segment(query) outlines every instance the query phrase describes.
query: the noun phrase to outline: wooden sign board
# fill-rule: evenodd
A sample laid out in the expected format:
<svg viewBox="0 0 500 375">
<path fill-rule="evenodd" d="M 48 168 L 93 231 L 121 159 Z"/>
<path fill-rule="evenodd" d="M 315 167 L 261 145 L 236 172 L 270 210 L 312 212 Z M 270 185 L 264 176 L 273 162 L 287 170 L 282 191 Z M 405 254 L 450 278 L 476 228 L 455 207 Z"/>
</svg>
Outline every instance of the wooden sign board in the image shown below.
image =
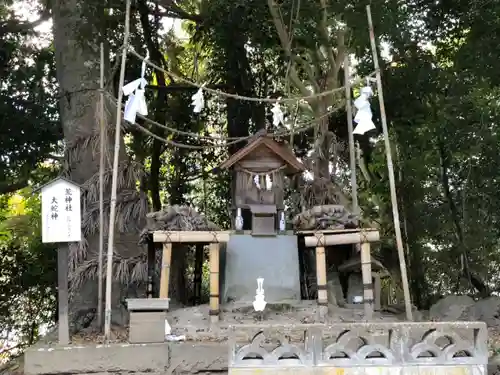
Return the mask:
<svg viewBox="0 0 500 375">
<path fill-rule="evenodd" d="M 58 178 L 47 184 L 41 188 L 42 211 L 42 242 L 45 243 L 77 242 L 81 241 L 81 186 L 63 178 Z"/>
</svg>

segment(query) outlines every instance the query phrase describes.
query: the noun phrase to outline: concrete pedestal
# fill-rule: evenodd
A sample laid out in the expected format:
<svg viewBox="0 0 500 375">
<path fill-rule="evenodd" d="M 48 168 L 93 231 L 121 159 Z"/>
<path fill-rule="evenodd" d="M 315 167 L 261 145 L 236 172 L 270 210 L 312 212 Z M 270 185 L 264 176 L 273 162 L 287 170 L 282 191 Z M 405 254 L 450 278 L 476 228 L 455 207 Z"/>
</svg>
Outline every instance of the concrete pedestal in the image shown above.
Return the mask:
<svg viewBox="0 0 500 375">
<path fill-rule="evenodd" d="M 130 311 L 129 338 L 129 343 L 163 343 L 165 340 L 165 328 L 166 312 L 140 311 Z"/>
<path fill-rule="evenodd" d="M 223 303 L 228 301 L 243 302 L 252 302 L 255 297 L 257 286 L 256 278 L 260 277 L 264 278 L 265 299 L 269 303 L 278 303 L 288 300 L 300 300 L 300 286 L 299 259 L 297 243 L 297 237 L 293 235 L 281 235 L 265 237 L 259 237 L 243 234 L 232 234 L 228 243 L 224 257 L 224 266 L 225 272 L 222 290 Z"/>
</svg>

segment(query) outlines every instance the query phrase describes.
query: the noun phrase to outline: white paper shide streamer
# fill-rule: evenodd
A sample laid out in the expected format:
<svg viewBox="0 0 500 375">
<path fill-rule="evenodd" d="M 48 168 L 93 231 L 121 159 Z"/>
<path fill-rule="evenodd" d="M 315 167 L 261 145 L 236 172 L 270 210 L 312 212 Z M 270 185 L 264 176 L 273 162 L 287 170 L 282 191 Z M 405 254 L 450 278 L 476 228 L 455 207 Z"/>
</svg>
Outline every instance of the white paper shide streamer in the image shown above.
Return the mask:
<svg viewBox="0 0 500 375">
<path fill-rule="evenodd" d="M 203 110 L 205 103 L 203 93 L 203 87 L 202 87 L 192 96 L 192 100 L 193 112 L 195 113 L 199 113 Z"/>
<path fill-rule="evenodd" d="M 124 119 L 129 122 L 135 123 L 137 115 L 147 116 L 148 112 L 147 105 L 145 97 L 145 86 L 148 84 L 145 78 L 146 63 L 147 58 L 143 61 L 141 69 L 141 77 L 129 83 L 122 88 L 124 95 L 129 97 L 125 105 L 124 115 Z"/>
<path fill-rule="evenodd" d="M 280 123 L 284 125 L 284 114 L 279 103 L 280 102 L 275 102 L 271 111 L 273 115 L 273 124 L 274 126 L 278 126 Z"/>
<path fill-rule="evenodd" d="M 356 107 L 357 111 L 356 115 L 354 119 L 357 125 L 353 132 L 355 134 L 362 135 L 366 133 L 371 130 L 375 129 L 375 126 L 372 120 L 372 113 L 369 100 L 373 93 L 371 87 L 366 86 L 361 89 L 361 93 L 359 97 L 354 101 L 354 106 Z"/>
</svg>

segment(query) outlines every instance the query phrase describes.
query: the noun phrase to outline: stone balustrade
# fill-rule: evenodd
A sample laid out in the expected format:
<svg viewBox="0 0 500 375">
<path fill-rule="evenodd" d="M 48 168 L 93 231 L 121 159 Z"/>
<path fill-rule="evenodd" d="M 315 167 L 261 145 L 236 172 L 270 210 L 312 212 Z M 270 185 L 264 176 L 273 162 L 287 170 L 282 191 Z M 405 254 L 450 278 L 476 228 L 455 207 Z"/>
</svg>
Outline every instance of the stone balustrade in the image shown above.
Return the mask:
<svg viewBox="0 0 500 375">
<path fill-rule="evenodd" d="M 392 374 L 396 375 L 417 374 L 468 374 L 481 375 L 486 374 L 488 359 L 486 324 L 478 322 L 410 322 L 399 323 L 351 323 L 331 325 L 302 325 L 280 326 L 264 328 L 256 326 L 234 326 L 231 334 L 229 362 L 229 374 L 260 374 L 264 373 L 283 374 L 337 374 L 341 375 L 356 374 Z"/>
</svg>

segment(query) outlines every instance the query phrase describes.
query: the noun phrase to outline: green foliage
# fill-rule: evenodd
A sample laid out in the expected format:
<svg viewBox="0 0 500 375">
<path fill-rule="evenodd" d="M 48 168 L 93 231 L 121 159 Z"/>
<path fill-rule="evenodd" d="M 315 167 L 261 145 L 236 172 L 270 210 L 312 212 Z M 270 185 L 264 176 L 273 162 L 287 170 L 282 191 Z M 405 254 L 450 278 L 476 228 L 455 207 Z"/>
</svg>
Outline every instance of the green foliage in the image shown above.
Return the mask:
<svg viewBox="0 0 500 375">
<path fill-rule="evenodd" d="M 57 259 L 55 246 L 41 243 L 41 235 L 40 226 L 41 222 L 40 203 L 37 197 L 32 196 L 28 190 L 24 194 L 10 197 L 2 196 L 2 203 L 0 228 L 0 342 L 3 349 L 0 354 L 3 358 L 7 358 L 18 353 L 25 347 L 33 344 L 38 339 L 39 335 L 53 323 L 55 311 L 57 272 Z"/>
<path fill-rule="evenodd" d="M 62 138 L 62 129 L 57 119 L 55 68 L 53 62 L 53 51 L 46 47 L 41 47 L 30 40 L 37 35 L 31 29 L 24 32 L 17 31 L 15 27 L 17 21 L 8 11 L 0 12 L 0 26 L 4 22 L 11 27 L 6 26 L 6 30 L 3 34 L 0 27 L 0 79 L 2 83 L 0 87 L 0 147 L 2 154 L 0 161 L 0 193 L 12 192 L 28 185 L 28 180 L 34 177 L 36 167 L 52 153 L 58 150 L 58 143 Z"/>
</svg>

